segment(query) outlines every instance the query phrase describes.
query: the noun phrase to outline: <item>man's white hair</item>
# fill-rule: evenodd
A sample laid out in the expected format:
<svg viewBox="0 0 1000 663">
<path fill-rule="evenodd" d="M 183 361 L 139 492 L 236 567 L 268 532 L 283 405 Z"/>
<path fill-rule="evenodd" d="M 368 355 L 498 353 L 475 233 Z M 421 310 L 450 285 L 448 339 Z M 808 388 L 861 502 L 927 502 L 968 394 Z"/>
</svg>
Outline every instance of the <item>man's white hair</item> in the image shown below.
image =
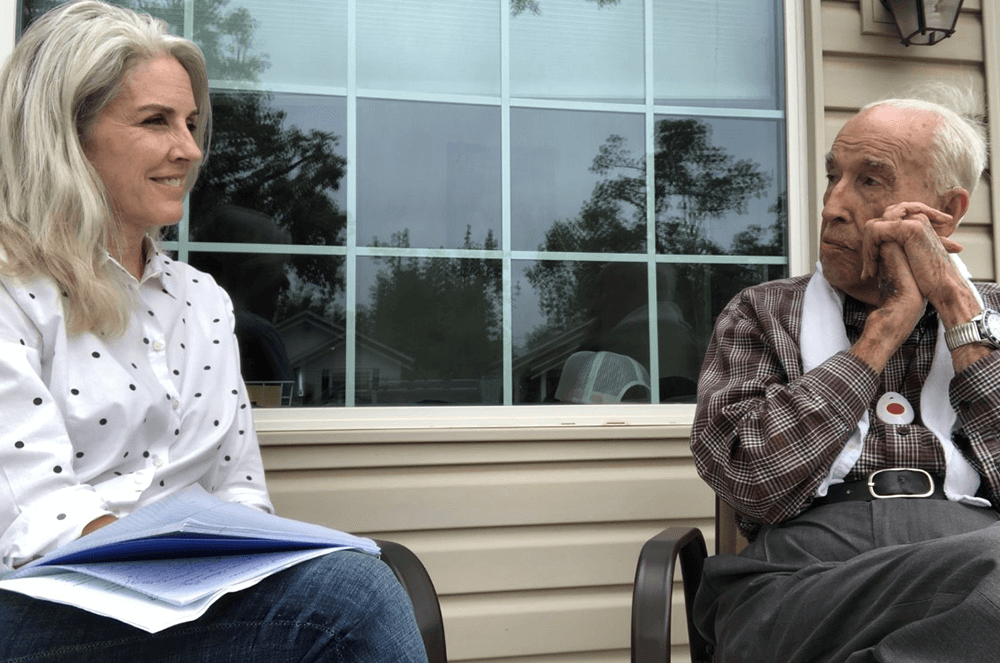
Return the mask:
<svg viewBox="0 0 1000 663">
<path fill-rule="evenodd" d="M 983 125 L 979 118 L 978 104 L 970 86 L 962 88 L 946 83 L 927 83 L 912 91 L 910 97 L 886 99 L 870 103 L 862 108 L 861 112 L 882 105 L 933 113 L 939 118 L 931 148 L 933 160 L 932 171 L 936 193 L 941 194 L 957 186 L 966 189 L 971 195 L 978 184 L 987 163 L 988 148 Z"/>
</svg>

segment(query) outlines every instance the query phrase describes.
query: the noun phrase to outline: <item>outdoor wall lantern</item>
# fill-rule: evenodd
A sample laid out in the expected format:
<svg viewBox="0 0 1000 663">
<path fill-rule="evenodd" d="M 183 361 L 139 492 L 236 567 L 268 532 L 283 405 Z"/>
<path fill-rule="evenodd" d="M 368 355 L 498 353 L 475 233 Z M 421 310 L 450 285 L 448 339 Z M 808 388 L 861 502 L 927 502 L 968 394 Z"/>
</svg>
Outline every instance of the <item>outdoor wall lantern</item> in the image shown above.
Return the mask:
<svg viewBox="0 0 1000 663">
<path fill-rule="evenodd" d="M 903 45 L 932 45 L 952 35 L 963 0 L 881 0 L 882 4 L 891 12 L 900 31 Z"/>
</svg>

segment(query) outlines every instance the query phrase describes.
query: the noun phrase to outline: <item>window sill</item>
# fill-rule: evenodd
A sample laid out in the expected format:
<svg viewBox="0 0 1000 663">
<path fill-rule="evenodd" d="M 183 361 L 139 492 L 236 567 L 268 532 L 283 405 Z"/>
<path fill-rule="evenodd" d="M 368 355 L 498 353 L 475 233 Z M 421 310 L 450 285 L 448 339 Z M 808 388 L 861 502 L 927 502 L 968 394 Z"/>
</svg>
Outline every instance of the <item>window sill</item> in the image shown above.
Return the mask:
<svg viewBox="0 0 1000 663">
<path fill-rule="evenodd" d="M 661 405 L 568 405 L 504 407 L 498 406 L 442 406 L 273 409 L 260 408 L 253 411 L 256 427 L 265 445 L 302 444 L 302 433 L 321 433 L 325 443 L 363 443 L 471 441 L 609 439 L 666 438 L 689 437 L 694 413 L 694 404 L 665 404 Z M 297 433 L 283 441 L 281 433 Z"/>
</svg>

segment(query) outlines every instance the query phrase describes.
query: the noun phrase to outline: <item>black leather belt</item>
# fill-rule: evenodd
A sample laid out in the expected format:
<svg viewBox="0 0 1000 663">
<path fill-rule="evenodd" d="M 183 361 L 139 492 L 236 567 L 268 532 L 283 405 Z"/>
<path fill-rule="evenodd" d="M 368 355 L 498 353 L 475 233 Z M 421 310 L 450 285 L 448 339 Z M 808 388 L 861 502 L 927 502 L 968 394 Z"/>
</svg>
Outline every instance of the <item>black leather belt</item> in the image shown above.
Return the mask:
<svg viewBox="0 0 1000 663">
<path fill-rule="evenodd" d="M 895 468 L 874 471 L 865 479 L 830 485 L 826 496 L 817 498 L 811 503 L 814 507 L 833 503 L 849 501 L 871 501 L 877 499 L 900 498 L 917 498 L 946 499 L 943 488 L 943 478 L 921 469 Z"/>
</svg>

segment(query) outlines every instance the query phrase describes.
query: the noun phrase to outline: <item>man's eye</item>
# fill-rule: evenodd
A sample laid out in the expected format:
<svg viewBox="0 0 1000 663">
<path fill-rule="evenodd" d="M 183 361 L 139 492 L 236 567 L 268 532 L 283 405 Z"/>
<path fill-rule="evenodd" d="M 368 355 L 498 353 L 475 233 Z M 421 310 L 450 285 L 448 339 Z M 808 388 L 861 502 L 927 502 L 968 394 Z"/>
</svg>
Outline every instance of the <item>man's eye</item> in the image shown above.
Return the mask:
<svg viewBox="0 0 1000 663">
<path fill-rule="evenodd" d="M 862 180 L 862 185 L 869 187 L 876 186 L 880 183 L 875 178 L 869 177 L 864 177 Z"/>
</svg>

